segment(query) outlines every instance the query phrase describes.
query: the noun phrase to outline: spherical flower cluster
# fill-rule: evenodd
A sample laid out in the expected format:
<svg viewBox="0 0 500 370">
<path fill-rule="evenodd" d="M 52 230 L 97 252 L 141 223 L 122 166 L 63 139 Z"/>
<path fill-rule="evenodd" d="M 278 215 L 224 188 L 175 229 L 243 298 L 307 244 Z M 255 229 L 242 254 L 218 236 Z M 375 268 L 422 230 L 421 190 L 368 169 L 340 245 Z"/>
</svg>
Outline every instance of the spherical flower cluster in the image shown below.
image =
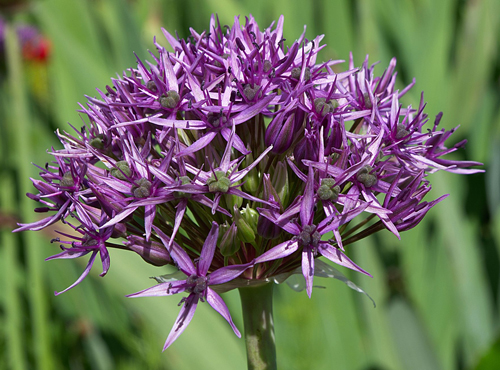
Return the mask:
<svg viewBox="0 0 500 370">
<path fill-rule="evenodd" d="M 138 61 L 137 67 L 126 71 L 95 98 L 90 97 L 80 110 L 89 122 L 75 133 L 57 132 L 63 148 L 51 151 L 56 161 L 41 168 L 41 180 L 32 180 L 40 194 L 29 196 L 45 205 L 36 211 L 51 213 L 36 223 L 22 225 L 16 230 L 39 230 L 60 221 L 70 225 L 78 236 L 63 234 L 62 252 L 48 259 L 91 256 L 82 276 L 64 292 L 82 281 L 99 255 L 105 276 L 110 266 L 109 247 L 131 250 L 153 265 L 175 265 L 186 276 L 182 280 L 168 280 L 131 296 L 162 296 L 186 292 L 180 314 L 166 342 L 165 349 L 180 335 L 192 318 L 199 301 L 207 301 L 240 335 L 219 293 L 228 289 L 284 279 L 299 269 L 305 278 L 307 294 L 311 297 L 316 257 L 323 256 L 339 265 L 369 275 L 345 254 L 345 246 L 384 228 L 396 235 L 417 225 L 429 210 L 446 196 L 427 202 L 422 200 L 431 188 L 426 175 L 439 170 L 465 174 L 481 171 L 465 168 L 479 163 L 452 161 L 441 158 L 465 143 L 446 149 L 444 142 L 452 133 L 438 128 L 440 114 L 430 129 L 424 127 L 428 121 L 423 96 L 417 108 L 403 108 L 398 100 L 415 84 L 396 91 L 395 58 L 379 78 L 367 58 L 361 67 L 355 69 L 351 55 L 347 72 L 334 72 L 334 67 L 342 61 L 317 62 L 322 35 L 308 41 L 303 33 L 289 48 L 284 45 L 283 18 L 262 32 L 252 16 L 241 25 L 238 17 L 232 27 L 224 27 L 212 16 L 208 32 L 194 32 L 186 39 L 178 39 L 162 30 L 173 51 L 155 42 L 157 53 L 151 53 L 152 62 Z"/>
</svg>

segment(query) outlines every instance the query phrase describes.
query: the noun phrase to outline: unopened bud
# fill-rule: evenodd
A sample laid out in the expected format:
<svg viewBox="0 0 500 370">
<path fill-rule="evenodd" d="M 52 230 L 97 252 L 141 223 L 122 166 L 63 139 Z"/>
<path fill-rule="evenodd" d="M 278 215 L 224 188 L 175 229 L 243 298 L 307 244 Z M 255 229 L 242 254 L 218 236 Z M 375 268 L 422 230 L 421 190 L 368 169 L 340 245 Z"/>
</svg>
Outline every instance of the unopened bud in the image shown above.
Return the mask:
<svg viewBox="0 0 500 370">
<path fill-rule="evenodd" d="M 287 165 L 285 161 L 281 162 L 278 162 L 274 171 L 272 179 L 272 184 L 282 204 L 287 204 L 290 190 L 289 187 L 289 183 Z"/>
<path fill-rule="evenodd" d="M 127 239 L 129 239 L 124 244 L 131 250 L 135 252 L 141 256 L 145 261 L 153 265 L 158 266 L 162 266 L 171 263 L 171 258 L 167 250 L 163 244 L 153 241 L 147 241 L 142 237 L 134 235 L 130 235 Z"/>
<path fill-rule="evenodd" d="M 242 242 L 247 243 L 252 243 L 255 239 L 255 232 L 242 215 L 237 207 L 234 207 L 234 220 L 237 227 L 237 233 L 238 237 Z"/>
<path fill-rule="evenodd" d="M 272 153 L 281 154 L 285 152 L 291 145 L 293 141 L 294 133 L 294 114 L 289 115 L 284 123 L 283 120 L 283 115 L 279 114 L 273 120 L 269 125 L 266 130 L 265 137 L 265 145 L 268 146 L 273 145 Z"/>
<path fill-rule="evenodd" d="M 243 184 L 243 189 L 248 192 L 250 193 L 254 193 L 258 190 L 259 184 L 259 175 L 257 166 L 253 168 L 252 168 L 245 177 L 245 181 Z M 248 153 L 245 159 L 245 167 L 249 166 L 253 163 L 254 159 L 252 152 L 252 151 L 249 150 L 250 146 L 247 146 Z"/>
<path fill-rule="evenodd" d="M 219 244 L 219 248 L 221 253 L 224 257 L 228 257 L 234 255 L 240 248 L 240 241 L 237 235 L 237 228 L 235 223 L 233 222 L 231 225 L 224 233 Z"/>
</svg>

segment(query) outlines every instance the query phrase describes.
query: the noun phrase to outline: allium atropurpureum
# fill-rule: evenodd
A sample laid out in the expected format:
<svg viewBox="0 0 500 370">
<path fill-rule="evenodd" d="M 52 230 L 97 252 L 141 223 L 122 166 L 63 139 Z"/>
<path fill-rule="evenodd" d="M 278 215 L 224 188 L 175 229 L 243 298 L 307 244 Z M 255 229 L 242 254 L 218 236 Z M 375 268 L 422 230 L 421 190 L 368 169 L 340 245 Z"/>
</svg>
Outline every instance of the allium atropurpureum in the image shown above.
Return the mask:
<svg viewBox="0 0 500 370">
<path fill-rule="evenodd" d="M 164 348 L 168 347 L 188 325 L 198 302 L 205 300 L 231 324 L 235 333 L 239 334 L 223 301 L 216 292 L 283 279 L 299 270 L 305 278 L 307 293 L 311 297 L 316 257 L 323 256 L 335 263 L 370 276 L 347 256 L 343 247 L 384 228 L 399 238 L 399 232 L 416 226 L 428 211 L 447 196 L 428 202 L 422 199 L 432 189 L 426 175 L 441 170 L 468 175 L 482 170 L 465 168 L 481 164 L 442 159 L 465 143 L 445 148 L 445 140 L 453 133 L 439 128 L 440 114 L 428 129 L 423 95 L 417 107 L 403 107 L 398 100 L 415 84 L 396 90 L 395 58 L 379 78 L 366 60 L 356 69 L 351 55 L 346 72 L 334 72 L 341 60 L 317 61 L 322 35 L 307 41 L 304 33 L 289 47 L 284 46 L 283 17 L 262 32 L 251 16 L 242 27 L 237 16 L 232 27 L 224 27 L 212 16 L 208 32 L 194 32 L 186 39 L 177 39 L 163 29 L 172 53 L 155 40 L 157 53 L 151 53 L 152 62 L 140 61 L 99 94 L 99 98 L 90 97 L 80 111 L 89 120 L 80 130 L 56 132 L 64 148 L 51 151 L 56 161 L 41 167 L 41 180 L 31 179 L 39 194 L 27 196 L 44 204 L 35 210 L 51 214 L 33 224 L 21 224 L 16 231 L 41 229 L 60 221 L 73 227 L 76 237 L 64 232 L 63 252 L 47 259 L 91 256 L 82 276 L 65 291 L 80 283 L 90 270 L 97 256 L 101 258 L 104 276 L 110 267 L 109 247 L 131 250 L 153 265 L 176 265 L 186 277 L 180 280 L 164 279 L 160 284 L 130 296 L 188 294 Z"/>
</svg>

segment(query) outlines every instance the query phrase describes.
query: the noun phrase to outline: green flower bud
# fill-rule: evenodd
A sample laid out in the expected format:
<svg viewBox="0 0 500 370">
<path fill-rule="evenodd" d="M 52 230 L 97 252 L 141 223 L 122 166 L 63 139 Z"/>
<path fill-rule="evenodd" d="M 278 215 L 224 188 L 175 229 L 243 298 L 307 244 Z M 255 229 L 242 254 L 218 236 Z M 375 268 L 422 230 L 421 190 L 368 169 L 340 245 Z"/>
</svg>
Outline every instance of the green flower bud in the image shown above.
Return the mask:
<svg viewBox="0 0 500 370">
<path fill-rule="evenodd" d="M 278 196 L 281 201 L 281 204 L 287 204 L 288 199 L 290 190 L 289 183 L 287 166 L 285 161 L 281 162 L 278 162 L 274 171 L 272 180 L 271 182 Z"/>
<path fill-rule="evenodd" d="M 235 223 L 233 222 L 231 226 L 225 230 L 223 235 L 219 244 L 219 248 L 221 253 L 224 257 L 228 257 L 234 255 L 240 249 L 241 243 L 237 235 L 237 228 Z"/>
<path fill-rule="evenodd" d="M 212 174 L 210 178 L 206 181 L 206 183 L 209 187 L 209 191 L 213 193 L 218 192 L 227 193 L 231 184 L 230 181 L 226 175 L 224 171 L 215 171 L 215 174 Z"/>
<path fill-rule="evenodd" d="M 237 227 L 237 233 L 238 237 L 242 242 L 246 243 L 250 243 L 255 241 L 255 232 L 242 215 L 237 207 L 234 207 L 234 220 Z"/>
<path fill-rule="evenodd" d="M 258 190 L 259 184 L 259 175 L 258 171 L 257 166 L 251 169 L 244 179 L 245 181 L 243 184 L 243 189 L 248 192 L 250 193 L 254 193 Z M 245 162 L 245 167 L 249 166 L 253 163 L 254 159 L 252 151 L 250 151 L 250 147 L 248 145 L 247 148 L 248 149 L 250 153 L 246 155 Z"/>
<path fill-rule="evenodd" d="M 331 178 L 325 178 L 321 180 L 321 185 L 318 190 L 317 193 L 319 199 L 324 201 L 329 200 L 333 202 L 336 202 L 341 189 L 338 185 L 335 185 L 335 180 Z"/>
<path fill-rule="evenodd" d="M 338 100 L 334 99 L 332 99 L 327 103 L 330 105 L 331 111 L 333 111 L 337 108 L 339 107 L 339 103 Z"/>
<path fill-rule="evenodd" d="M 259 213 L 254 209 L 249 206 L 249 204 L 247 204 L 247 206 L 241 210 L 241 214 L 250 227 L 255 231 L 257 230 L 257 226 L 259 217 Z"/>
<path fill-rule="evenodd" d="M 110 172 L 111 176 L 115 177 L 122 180 L 126 180 L 128 176 L 129 177 L 130 177 L 132 172 L 129 166 L 127 161 L 119 161 L 117 162 L 116 163 L 116 167 L 111 169 Z"/>
</svg>

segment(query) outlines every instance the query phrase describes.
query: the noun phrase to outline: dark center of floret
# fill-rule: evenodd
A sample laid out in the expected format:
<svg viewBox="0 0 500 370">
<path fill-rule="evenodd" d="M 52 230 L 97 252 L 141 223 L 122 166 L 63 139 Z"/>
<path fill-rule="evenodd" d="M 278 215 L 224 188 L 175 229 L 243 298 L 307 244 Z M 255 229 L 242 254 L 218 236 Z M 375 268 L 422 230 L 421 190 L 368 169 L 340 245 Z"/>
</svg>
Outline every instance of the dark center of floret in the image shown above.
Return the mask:
<svg viewBox="0 0 500 370">
<path fill-rule="evenodd" d="M 377 178 L 375 174 L 369 173 L 373 170 L 371 166 L 367 165 L 366 165 L 358 171 L 356 178 L 358 181 L 364 184 L 366 188 L 369 188 L 373 186 L 377 183 Z"/>
<path fill-rule="evenodd" d="M 60 181 L 60 186 L 63 187 L 73 187 L 75 184 L 71 171 L 68 171 L 64 173 Z"/>
<path fill-rule="evenodd" d="M 317 193 L 319 199 L 323 201 L 325 201 L 329 200 L 333 202 L 337 201 L 338 200 L 338 196 L 340 192 L 340 186 L 336 185 L 335 184 L 335 180 L 331 178 L 325 178 L 321 180 L 321 185 L 318 190 Z"/>
<path fill-rule="evenodd" d="M 89 144 L 94 148 L 99 149 L 104 149 L 104 136 L 103 134 L 99 134 L 89 140 Z"/>
<path fill-rule="evenodd" d="M 224 193 L 228 192 L 231 183 L 229 179 L 224 171 L 215 171 L 211 176 L 206 182 L 209 188 L 209 191 L 213 193 L 220 192 Z"/>
<path fill-rule="evenodd" d="M 207 278 L 202 276 L 192 275 L 186 280 L 186 282 L 188 286 L 186 289 L 187 292 L 192 293 L 198 294 L 203 293 L 206 289 L 208 284 L 207 283 Z"/>
<path fill-rule="evenodd" d="M 315 225 L 306 225 L 303 229 L 298 236 L 298 240 L 299 244 L 303 247 L 312 245 L 313 247 L 317 247 L 320 240 L 321 240 L 321 236 L 317 230 L 316 232 L 317 228 Z"/>
<path fill-rule="evenodd" d="M 151 183 L 148 179 L 144 178 L 142 178 L 137 181 L 136 182 L 137 186 L 133 187 L 133 195 L 137 198 L 144 198 L 149 197 L 151 193 L 150 189 L 151 187 Z"/>
<path fill-rule="evenodd" d="M 397 127 L 396 139 L 401 139 L 405 137 L 409 134 L 409 132 L 403 124 L 398 124 Z"/>
<path fill-rule="evenodd" d="M 160 105 L 165 108 L 173 109 L 178 103 L 180 101 L 180 97 L 178 93 L 173 90 L 169 90 L 166 94 L 162 94 L 160 98 Z"/>
</svg>

